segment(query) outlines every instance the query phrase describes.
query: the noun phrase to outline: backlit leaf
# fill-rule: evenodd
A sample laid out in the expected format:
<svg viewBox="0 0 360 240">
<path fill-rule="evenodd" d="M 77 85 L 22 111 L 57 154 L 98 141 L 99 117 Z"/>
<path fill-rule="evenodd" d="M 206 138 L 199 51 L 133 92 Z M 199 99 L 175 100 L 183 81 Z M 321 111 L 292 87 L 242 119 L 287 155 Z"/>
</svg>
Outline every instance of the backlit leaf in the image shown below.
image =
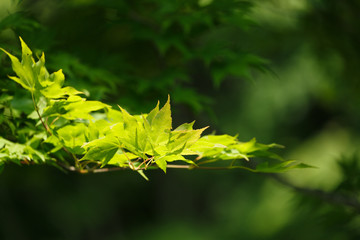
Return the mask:
<svg viewBox="0 0 360 240">
<path fill-rule="evenodd" d="M 102 162 L 102 166 L 106 165 L 114 156 L 120 147 L 119 141 L 116 138 L 112 137 L 106 137 L 104 138 L 95 140 L 89 143 L 84 144 L 82 147 L 86 149 L 86 153 L 82 159 L 80 160 L 89 160 L 98 161 Z"/>
</svg>

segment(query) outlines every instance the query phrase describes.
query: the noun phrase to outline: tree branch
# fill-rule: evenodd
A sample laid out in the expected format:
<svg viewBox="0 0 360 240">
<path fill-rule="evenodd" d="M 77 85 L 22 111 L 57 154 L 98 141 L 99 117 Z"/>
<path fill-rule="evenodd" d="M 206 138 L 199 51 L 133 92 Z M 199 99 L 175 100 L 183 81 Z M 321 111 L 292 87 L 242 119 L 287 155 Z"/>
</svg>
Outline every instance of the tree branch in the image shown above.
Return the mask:
<svg viewBox="0 0 360 240">
<path fill-rule="evenodd" d="M 354 209 L 357 213 L 360 213 L 360 203 L 358 199 L 356 197 L 352 196 L 348 196 L 343 194 L 330 192 L 326 192 L 322 190 L 318 189 L 314 189 L 297 186 L 290 182 L 286 179 L 276 174 L 269 174 L 273 179 L 282 184 L 298 192 L 311 196 L 318 198 L 326 202 L 333 204 L 341 205 L 350 207 Z"/>
</svg>

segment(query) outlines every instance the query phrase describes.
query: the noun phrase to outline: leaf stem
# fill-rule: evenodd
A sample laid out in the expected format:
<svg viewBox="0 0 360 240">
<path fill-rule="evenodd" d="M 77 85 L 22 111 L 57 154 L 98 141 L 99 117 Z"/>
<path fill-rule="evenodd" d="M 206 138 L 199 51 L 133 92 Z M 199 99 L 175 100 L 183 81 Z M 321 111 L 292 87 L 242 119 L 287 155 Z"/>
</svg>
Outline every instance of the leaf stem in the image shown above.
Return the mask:
<svg viewBox="0 0 360 240">
<path fill-rule="evenodd" d="M 34 105 L 34 108 L 41 122 L 47 133 L 51 136 L 53 135 L 49 127 L 44 121 L 39 111 L 36 100 L 35 99 L 33 91 L 31 91 L 32 100 Z M 75 155 L 75 154 L 72 153 L 64 146 L 61 148 L 69 155 L 73 158 L 75 163 L 75 167 L 79 169 L 82 169 L 79 163 L 79 161 Z M 53 121 L 51 124 L 52 124 L 55 122 Z"/>
<path fill-rule="evenodd" d="M 129 164 L 129 167 L 133 170 L 139 170 L 137 169 L 136 169 L 132 162 L 123 149 L 123 148 L 120 147 L 120 149 L 128 160 Z"/>
<path fill-rule="evenodd" d="M 49 126 L 52 126 L 60 117 L 61 116 L 57 116 L 50 124 Z"/>
<path fill-rule="evenodd" d="M 40 114 L 36 101 L 34 97 L 34 93 L 32 91 L 31 93 L 32 99 L 34 106 L 34 108 L 43 126 L 47 132 L 51 135 L 52 135 L 52 133 L 47 125 L 43 120 Z"/>
</svg>

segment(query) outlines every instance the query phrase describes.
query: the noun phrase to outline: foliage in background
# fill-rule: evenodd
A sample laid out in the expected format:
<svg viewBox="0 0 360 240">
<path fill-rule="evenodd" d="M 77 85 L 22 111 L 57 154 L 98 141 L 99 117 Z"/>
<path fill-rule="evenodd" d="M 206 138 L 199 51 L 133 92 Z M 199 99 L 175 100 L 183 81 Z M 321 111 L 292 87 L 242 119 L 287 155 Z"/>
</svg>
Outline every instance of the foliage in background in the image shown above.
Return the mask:
<svg viewBox="0 0 360 240">
<path fill-rule="evenodd" d="M 252 69 L 265 70 L 265 60 L 246 51 L 240 41 L 232 40 L 241 37 L 253 23 L 248 16 L 251 6 L 250 2 L 227 0 L 222 2 L 178 1 L 157 1 L 149 0 L 137 4 L 130 1 L 24 1 L 24 6 L 27 10 L 27 14 L 15 13 L 2 20 L 3 27 L 13 29 L 15 34 L 23 36 L 32 45 L 54 56 L 49 63 L 50 68 L 62 68 L 72 85 L 80 89 L 87 89 L 93 99 L 104 99 L 110 103 L 118 103 L 114 99 L 120 98 L 122 104 L 131 110 L 139 112 L 148 110 L 157 99 L 170 93 L 174 102 L 186 106 L 197 113 L 210 110 L 211 97 L 204 95 L 200 89 L 203 76 L 207 75 L 210 81 L 206 83 L 218 87 L 225 78 L 230 76 L 250 78 Z M 33 31 L 38 32 L 35 37 Z"/>
</svg>

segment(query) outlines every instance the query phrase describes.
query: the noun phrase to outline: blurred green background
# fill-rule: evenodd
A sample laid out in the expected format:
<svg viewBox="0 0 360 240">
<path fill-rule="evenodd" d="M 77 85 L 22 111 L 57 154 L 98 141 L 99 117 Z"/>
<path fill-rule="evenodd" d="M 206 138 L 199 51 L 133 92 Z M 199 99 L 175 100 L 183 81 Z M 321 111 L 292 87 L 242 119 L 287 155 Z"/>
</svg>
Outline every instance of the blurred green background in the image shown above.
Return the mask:
<svg viewBox="0 0 360 240">
<path fill-rule="evenodd" d="M 318 168 L 293 170 L 280 176 L 302 188 L 320 190 L 311 195 L 284 185 L 270 176 L 238 171 L 169 170 L 166 175 L 160 171 L 149 172 L 150 183 L 130 171 L 88 175 L 65 173 L 47 166 L 7 166 L 0 176 L 0 239 L 246 239 L 360 239 L 360 207 L 345 206 L 351 200 L 358 201 L 360 196 L 360 162 L 358 151 L 360 136 L 360 54 L 359 1 L 313 0 L 264 0 L 250 1 L 228 0 L 148 0 L 134 1 L 96 0 L 0 0 L 0 46 L 16 54 L 20 53 L 18 36 L 22 37 L 38 56 L 43 50 L 47 57 L 47 68 L 52 71 L 62 68 L 69 84 L 87 92 L 89 98 L 124 107 L 134 114 L 150 111 L 159 99 L 163 104 L 170 93 L 175 126 L 196 119 L 196 127 L 211 126 L 209 132 L 239 134 L 239 140 L 249 141 L 253 136 L 263 143 L 275 142 L 287 146 L 279 153 L 289 159 L 301 160 Z M 13 93 L 15 97 L 11 104 L 14 108 L 25 112 L 28 106 L 20 89 L 5 78 L 12 71 L 8 60 L 3 53 L 0 57 L 0 93 Z M 0 133 L 6 135 L 5 123 L 0 121 Z"/>
</svg>

